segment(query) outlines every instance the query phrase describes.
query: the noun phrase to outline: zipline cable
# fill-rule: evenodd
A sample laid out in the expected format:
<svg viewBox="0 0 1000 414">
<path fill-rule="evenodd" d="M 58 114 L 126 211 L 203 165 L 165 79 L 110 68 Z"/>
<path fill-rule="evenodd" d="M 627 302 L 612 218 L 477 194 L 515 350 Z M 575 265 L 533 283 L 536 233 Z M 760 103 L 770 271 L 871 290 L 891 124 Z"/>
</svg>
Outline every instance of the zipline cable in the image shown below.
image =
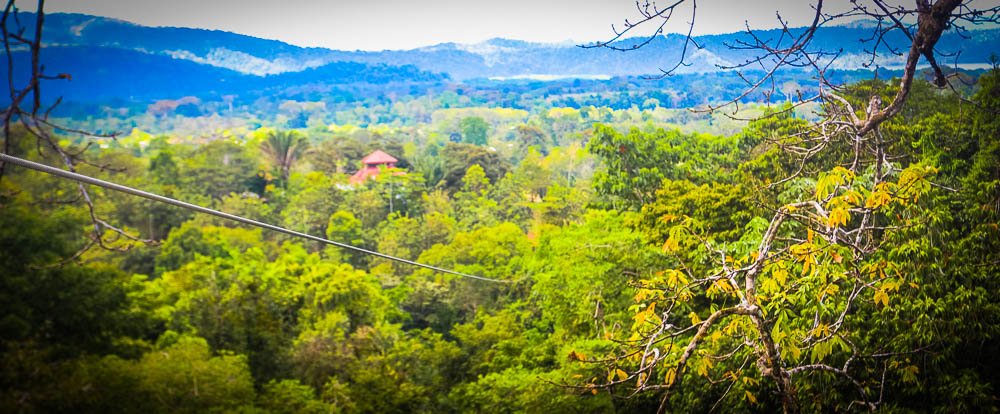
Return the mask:
<svg viewBox="0 0 1000 414">
<path fill-rule="evenodd" d="M 175 206 L 270 230 L 366 254 L 443 273 L 495 283 L 510 283 L 510 281 L 490 278 L 463 273 L 417 262 L 362 248 L 326 239 L 296 231 L 208 208 L 126 186 L 38 163 L 6 154 L 0 152 L 0 161 L 9 163 L 55 176 L 89 184 Z"/>
</svg>

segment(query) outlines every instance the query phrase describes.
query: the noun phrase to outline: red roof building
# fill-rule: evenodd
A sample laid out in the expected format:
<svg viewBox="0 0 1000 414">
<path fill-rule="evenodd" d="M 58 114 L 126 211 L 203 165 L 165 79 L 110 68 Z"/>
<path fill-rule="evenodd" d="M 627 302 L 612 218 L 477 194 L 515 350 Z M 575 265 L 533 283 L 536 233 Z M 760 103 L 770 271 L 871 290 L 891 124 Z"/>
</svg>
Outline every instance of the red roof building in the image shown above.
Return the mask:
<svg viewBox="0 0 1000 414">
<path fill-rule="evenodd" d="M 380 168 L 396 168 L 397 159 L 386 153 L 380 150 L 377 150 L 360 160 L 363 165 L 350 179 L 350 184 L 358 184 L 362 183 L 368 179 L 376 176 L 380 173 Z"/>
</svg>

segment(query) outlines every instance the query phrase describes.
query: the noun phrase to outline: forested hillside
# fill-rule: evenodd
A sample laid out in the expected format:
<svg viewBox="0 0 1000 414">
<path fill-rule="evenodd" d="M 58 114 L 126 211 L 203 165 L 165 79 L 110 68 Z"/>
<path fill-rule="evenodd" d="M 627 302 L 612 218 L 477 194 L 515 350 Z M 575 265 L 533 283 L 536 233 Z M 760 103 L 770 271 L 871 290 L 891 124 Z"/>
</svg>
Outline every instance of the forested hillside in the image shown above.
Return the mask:
<svg viewBox="0 0 1000 414">
<path fill-rule="evenodd" d="M 75 184 L 11 166 L 3 178 L 2 251 L 3 411 L 95 411 L 164 412 L 218 410 L 341 412 L 521 412 L 642 411 L 655 408 L 659 399 L 641 394 L 625 400 L 629 387 L 593 388 L 626 373 L 627 359 L 618 367 L 601 361 L 630 348 L 628 338 L 643 330 L 653 305 L 650 283 L 685 283 L 685 274 L 667 270 L 686 263 L 702 263 L 700 242 L 723 246 L 738 264 L 761 236 L 761 224 L 784 199 L 821 192 L 836 173 L 837 155 L 809 163 L 821 179 L 801 178 L 768 187 L 795 171 L 766 140 L 803 126 L 804 120 L 784 115 L 753 122 L 739 132 L 723 136 L 647 127 L 566 125 L 555 109 L 542 116 L 483 108 L 464 113 L 487 121 L 487 144 L 505 151 L 420 134 L 435 125 L 345 129 L 322 141 L 292 132 L 308 149 L 284 178 L 274 154 L 261 150 L 287 132 L 269 130 L 197 144 L 179 142 L 167 136 L 130 137 L 87 150 L 97 167 L 80 166 L 82 172 L 243 216 L 438 266 L 508 282 L 494 283 L 441 274 L 333 248 L 116 193 L 94 189 L 95 209 L 137 238 L 157 240 L 150 245 L 106 233 L 103 248 L 88 248 L 88 210 L 73 201 Z M 891 163 L 893 183 L 884 189 L 859 190 L 860 204 L 875 205 L 884 217 L 902 217 L 904 225 L 884 229 L 882 254 L 858 266 L 877 274 L 848 315 L 855 329 L 824 342 L 812 342 L 814 311 L 824 316 L 823 294 L 852 287 L 835 276 L 846 252 L 807 240 L 788 239 L 787 249 L 806 249 L 794 261 L 768 269 L 761 288 L 791 361 L 836 362 L 848 345 L 883 358 L 857 361 L 862 387 L 881 390 L 883 407 L 966 411 L 995 405 L 996 368 L 988 356 L 997 346 L 997 218 L 1000 185 L 996 72 L 980 78 L 975 97 L 983 106 L 966 105 L 953 95 L 920 83 L 903 117 L 884 127 L 885 137 L 902 156 Z M 676 404 L 678 410 L 707 411 L 720 397 L 730 410 L 773 410 L 770 385 L 753 379 L 754 364 L 736 356 L 724 360 L 700 359 Z M 799 395 L 814 410 L 843 410 L 859 395 L 850 384 L 819 372 L 805 379 Z M 398 156 L 401 175 L 382 175 L 359 186 L 346 185 L 359 159 L 375 148 Z M 692 319 L 704 317 L 729 290 L 720 285 L 705 299 L 685 304 Z M 56 165 L 50 155 L 20 138 L 12 153 Z M 711 346 L 726 349 L 729 326 L 713 335 Z M 892 87 L 869 81 L 853 90 L 892 92 Z"/>
<path fill-rule="evenodd" d="M 627 54 L 605 48 L 583 48 L 573 44 L 545 44 L 497 38 L 475 44 L 447 43 L 410 50 L 348 51 L 300 47 L 277 41 L 220 31 L 165 27 L 146 27 L 119 20 L 79 14 L 46 14 L 43 62 L 47 73 L 71 75 L 66 82 L 50 82 L 45 86 L 50 103 L 59 96 L 63 100 L 50 114 L 97 133 L 128 132 L 134 127 L 156 133 L 203 136 L 237 125 L 249 127 L 304 128 L 307 117 L 330 123 L 367 125 L 373 121 L 350 114 L 361 106 L 381 123 L 410 122 L 382 106 L 400 103 L 430 112 L 439 106 L 499 106 L 530 110 L 539 106 L 596 107 L 689 108 L 739 97 L 746 82 L 730 68 L 752 57 L 753 49 L 730 47 L 752 41 L 752 37 L 735 26 L 730 33 L 695 37 L 698 47 L 672 77 L 650 80 L 679 58 L 685 36 L 671 34 L 653 39 L 650 43 Z M 839 57 L 824 70 L 827 77 L 841 85 L 871 78 L 873 69 L 883 79 L 901 75 L 902 59 L 897 53 L 909 40 L 899 32 L 890 31 L 882 38 L 869 38 L 870 27 L 862 25 L 820 27 L 813 42 Z M 947 59 L 947 69 L 978 73 L 990 66 L 991 55 L 1000 48 L 1000 29 L 985 27 L 969 32 L 946 31 L 936 46 Z M 784 102 L 817 92 L 812 73 L 799 67 L 781 68 L 782 82 L 742 98 L 741 102 Z M 0 66 L 28 67 L 33 55 L 26 48 L 13 45 L 10 57 L 0 53 Z M 281 119 L 285 104 L 316 107 L 302 118 Z M 25 34 L 33 31 L 34 13 L 19 13 Z M 641 43 L 639 37 L 615 41 L 615 47 L 628 49 Z M 10 102 L 9 83 L 1 83 L 0 102 Z M 780 39 L 780 30 L 764 30 L 757 36 Z M 28 80 L 28 73 L 14 70 L 16 86 Z M 872 49 L 888 49 L 873 60 Z M 955 88 L 966 88 L 969 82 L 955 82 Z M 171 103 L 186 100 L 181 109 Z M 792 28 L 793 35 L 806 28 Z"/>
</svg>

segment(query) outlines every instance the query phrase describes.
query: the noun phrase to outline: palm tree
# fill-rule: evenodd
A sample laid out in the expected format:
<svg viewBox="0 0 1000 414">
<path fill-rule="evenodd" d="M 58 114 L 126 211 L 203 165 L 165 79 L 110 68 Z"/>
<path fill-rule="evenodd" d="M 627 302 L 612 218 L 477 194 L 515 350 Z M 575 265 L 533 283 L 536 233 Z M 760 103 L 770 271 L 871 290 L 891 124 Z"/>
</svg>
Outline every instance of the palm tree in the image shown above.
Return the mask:
<svg viewBox="0 0 1000 414">
<path fill-rule="evenodd" d="M 304 136 L 295 131 L 273 131 L 267 134 L 266 140 L 262 142 L 260 148 L 272 165 L 274 167 L 280 170 L 281 177 L 285 183 L 287 182 L 292 165 L 308 150 L 308 143 Z"/>
</svg>

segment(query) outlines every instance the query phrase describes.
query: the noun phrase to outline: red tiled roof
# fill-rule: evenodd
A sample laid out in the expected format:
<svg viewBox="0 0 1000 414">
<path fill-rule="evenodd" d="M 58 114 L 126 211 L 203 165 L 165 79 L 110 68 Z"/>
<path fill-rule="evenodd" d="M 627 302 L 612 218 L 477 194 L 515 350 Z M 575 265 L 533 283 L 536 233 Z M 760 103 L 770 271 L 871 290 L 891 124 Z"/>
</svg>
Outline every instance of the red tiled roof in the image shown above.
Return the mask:
<svg viewBox="0 0 1000 414">
<path fill-rule="evenodd" d="M 364 182 L 368 177 L 373 175 L 377 175 L 378 171 L 377 168 L 373 171 L 367 168 L 360 168 L 356 173 L 351 176 L 349 180 L 351 184 L 359 184 Z"/>
<path fill-rule="evenodd" d="M 366 165 L 373 164 L 379 164 L 394 163 L 399 161 L 390 155 L 380 150 L 376 150 L 361 160 L 362 163 Z"/>
<path fill-rule="evenodd" d="M 349 182 L 352 184 L 360 184 L 364 182 L 370 178 L 377 178 L 381 171 L 377 168 L 362 168 L 350 177 Z M 396 171 L 391 174 L 394 176 L 403 176 L 407 175 L 406 172 L 400 171 Z"/>
</svg>

